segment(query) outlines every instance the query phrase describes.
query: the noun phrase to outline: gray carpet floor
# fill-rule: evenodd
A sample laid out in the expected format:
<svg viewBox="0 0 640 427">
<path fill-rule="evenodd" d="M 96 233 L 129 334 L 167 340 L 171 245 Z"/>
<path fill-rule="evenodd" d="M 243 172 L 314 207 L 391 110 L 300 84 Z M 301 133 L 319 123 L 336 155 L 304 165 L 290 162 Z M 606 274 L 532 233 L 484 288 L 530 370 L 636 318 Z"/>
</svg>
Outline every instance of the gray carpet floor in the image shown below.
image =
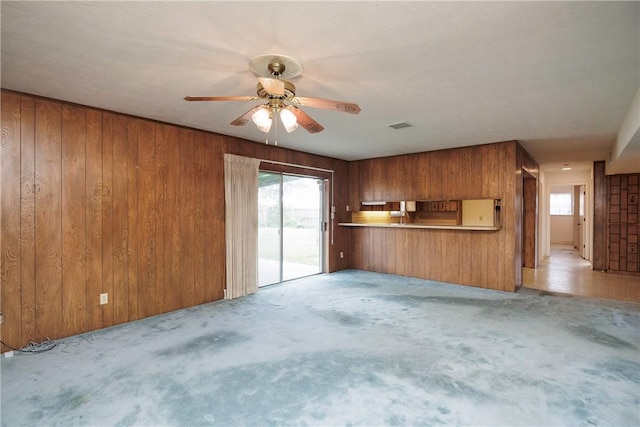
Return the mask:
<svg viewBox="0 0 640 427">
<path fill-rule="evenodd" d="M 54 350 L 36 355 L 19 355 L 1 360 L 1 426 L 139 425 L 144 426 L 255 425 L 433 425 L 640 426 L 640 304 L 556 296 L 525 289 L 514 295 L 409 278 L 357 271 L 347 271 L 307 278 L 261 289 L 257 294 L 231 301 L 220 301 L 62 340 Z"/>
</svg>

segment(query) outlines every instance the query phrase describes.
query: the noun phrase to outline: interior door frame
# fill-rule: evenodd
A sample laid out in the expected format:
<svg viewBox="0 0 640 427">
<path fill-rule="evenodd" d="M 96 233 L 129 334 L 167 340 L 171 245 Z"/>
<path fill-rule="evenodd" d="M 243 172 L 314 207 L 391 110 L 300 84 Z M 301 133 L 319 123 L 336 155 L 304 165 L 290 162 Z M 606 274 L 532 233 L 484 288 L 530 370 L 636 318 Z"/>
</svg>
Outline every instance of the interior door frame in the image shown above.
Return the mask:
<svg viewBox="0 0 640 427">
<path fill-rule="evenodd" d="M 538 230 L 538 226 L 537 222 L 538 218 L 537 210 L 538 204 L 538 179 L 527 171 L 523 169 L 522 174 L 523 183 L 522 206 L 522 266 L 526 268 L 537 268 L 538 264 L 537 238 Z"/>
<path fill-rule="evenodd" d="M 552 191 L 552 187 L 561 186 L 580 186 L 584 185 L 585 190 L 584 205 L 584 212 L 585 214 L 583 232 L 585 249 L 584 249 L 585 259 L 592 262 L 593 227 L 594 209 L 594 186 L 592 178 L 591 182 L 579 181 L 555 182 L 545 183 L 544 195 L 546 208 L 539 214 L 544 215 L 544 222 L 546 226 L 544 230 L 546 237 L 544 251 L 544 256 L 550 256 L 551 239 L 550 214 L 550 195 Z"/>
</svg>

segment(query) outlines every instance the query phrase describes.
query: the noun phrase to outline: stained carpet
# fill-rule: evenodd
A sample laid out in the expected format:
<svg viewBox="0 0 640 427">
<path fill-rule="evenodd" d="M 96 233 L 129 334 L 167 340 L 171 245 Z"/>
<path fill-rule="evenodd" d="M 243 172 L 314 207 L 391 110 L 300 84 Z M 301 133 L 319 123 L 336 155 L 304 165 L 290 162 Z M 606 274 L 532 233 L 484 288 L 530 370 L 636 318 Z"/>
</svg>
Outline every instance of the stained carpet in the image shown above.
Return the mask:
<svg viewBox="0 0 640 427">
<path fill-rule="evenodd" d="M 36 355 L 20 355 L 1 359 L 1 426 L 76 425 L 158 426 L 237 425 L 577 425 L 640 426 L 640 304 L 542 294 L 525 288 L 515 295 L 409 278 L 358 271 L 347 271 L 307 278 L 261 289 L 257 294 L 231 301 L 220 301 L 61 340 L 55 350 Z"/>
</svg>

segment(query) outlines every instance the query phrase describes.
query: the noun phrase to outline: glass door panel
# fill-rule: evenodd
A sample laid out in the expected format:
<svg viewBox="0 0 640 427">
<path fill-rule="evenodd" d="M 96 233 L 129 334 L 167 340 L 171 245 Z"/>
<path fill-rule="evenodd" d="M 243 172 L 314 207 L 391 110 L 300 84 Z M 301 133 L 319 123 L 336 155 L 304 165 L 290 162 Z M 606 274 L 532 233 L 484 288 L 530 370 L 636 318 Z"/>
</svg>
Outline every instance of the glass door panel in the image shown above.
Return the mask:
<svg viewBox="0 0 640 427">
<path fill-rule="evenodd" d="M 281 207 L 282 174 L 278 174 L 259 172 L 259 179 L 258 204 L 258 285 L 262 286 L 282 282 L 281 273 L 282 258 L 281 245 L 281 224 L 282 220 Z"/>
<path fill-rule="evenodd" d="M 323 181 L 313 178 L 283 175 L 283 248 L 283 275 L 282 280 L 289 280 L 300 277 L 321 273 L 321 249 L 322 199 Z"/>
<path fill-rule="evenodd" d="M 264 286 L 322 272 L 323 224 L 324 181 L 313 178 L 264 172 L 260 172 L 259 177 L 258 212 L 258 286 Z"/>
</svg>

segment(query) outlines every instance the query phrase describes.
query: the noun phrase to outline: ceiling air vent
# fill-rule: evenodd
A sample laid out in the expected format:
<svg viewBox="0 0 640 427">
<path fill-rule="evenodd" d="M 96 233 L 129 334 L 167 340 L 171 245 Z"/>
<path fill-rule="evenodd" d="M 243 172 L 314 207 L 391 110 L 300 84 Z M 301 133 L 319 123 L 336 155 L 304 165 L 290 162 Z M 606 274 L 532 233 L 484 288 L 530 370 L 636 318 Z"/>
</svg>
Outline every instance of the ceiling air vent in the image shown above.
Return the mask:
<svg viewBox="0 0 640 427">
<path fill-rule="evenodd" d="M 404 128 L 412 127 L 414 126 L 410 123 L 405 121 L 401 122 L 389 125 L 389 127 L 390 127 L 397 130 Z"/>
</svg>

